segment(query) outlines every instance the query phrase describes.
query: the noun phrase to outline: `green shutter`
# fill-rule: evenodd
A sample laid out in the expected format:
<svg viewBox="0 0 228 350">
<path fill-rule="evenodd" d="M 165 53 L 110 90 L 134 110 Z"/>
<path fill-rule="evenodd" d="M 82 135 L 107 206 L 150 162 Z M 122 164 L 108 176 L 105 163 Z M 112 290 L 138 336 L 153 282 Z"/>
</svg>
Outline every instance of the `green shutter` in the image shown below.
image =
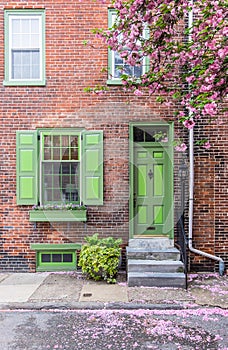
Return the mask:
<svg viewBox="0 0 228 350">
<path fill-rule="evenodd" d="M 17 159 L 16 166 L 17 164 L 17 204 L 22 205 L 37 204 L 37 198 L 38 200 L 37 191 L 37 131 L 17 131 L 16 135 L 17 147 L 16 151 Z"/>
<path fill-rule="evenodd" d="M 83 139 L 83 146 L 82 169 L 82 200 L 84 205 L 103 205 L 103 131 L 86 131 L 82 133 Z"/>
</svg>

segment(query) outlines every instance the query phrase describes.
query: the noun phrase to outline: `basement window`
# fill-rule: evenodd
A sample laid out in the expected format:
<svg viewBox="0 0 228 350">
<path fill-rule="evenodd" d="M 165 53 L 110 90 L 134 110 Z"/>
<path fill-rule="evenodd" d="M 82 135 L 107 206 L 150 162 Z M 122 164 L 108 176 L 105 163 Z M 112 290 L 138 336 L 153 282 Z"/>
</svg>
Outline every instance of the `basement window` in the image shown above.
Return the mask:
<svg viewBox="0 0 228 350">
<path fill-rule="evenodd" d="M 72 271 L 77 269 L 77 250 L 80 250 L 81 246 L 80 244 L 31 244 L 31 249 L 36 251 L 36 271 Z"/>
<path fill-rule="evenodd" d="M 37 252 L 37 265 L 36 267 L 37 271 L 60 271 L 75 270 L 76 268 L 76 257 L 75 252 L 60 252 L 62 251 L 49 252 L 43 251 L 45 252 Z"/>
</svg>

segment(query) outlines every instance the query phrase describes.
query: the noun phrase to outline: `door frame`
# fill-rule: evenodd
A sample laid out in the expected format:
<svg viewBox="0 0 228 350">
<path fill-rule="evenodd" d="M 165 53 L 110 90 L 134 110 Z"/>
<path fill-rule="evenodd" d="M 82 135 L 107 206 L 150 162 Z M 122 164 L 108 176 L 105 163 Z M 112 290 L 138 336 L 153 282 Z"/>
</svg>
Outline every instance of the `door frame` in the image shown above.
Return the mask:
<svg viewBox="0 0 228 350">
<path fill-rule="evenodd" d="M 174 122 L 154 121 L 150 123 L 148 122 L 133 122 L 129 124 L 129 239 L 137 238 L 134 234 L 134 142 L 133 133 L 134 127 L 147 126 L 153 126 L 157 127 L 162 126 L 168 126 L 168 142 L 164 143 L 160 142 L 154 142 L 154 146 L 160 146 L 160 147 L 164 145 L 171 161 L 171 167 L 169 176 L 170 188 L 170 196 L 172 199 L 171 208 L 168 220 L 169 220 L 171 229 L 170 229 L 168 237 L 172 239 L 174 234 L 174 206 L 173 171 L 173 144 L 174 126 Z M 148 236 L 143 235 L 139 238 L 152 238 L 157 236 L 152 236 L 148 237 Z"/>
</svg>

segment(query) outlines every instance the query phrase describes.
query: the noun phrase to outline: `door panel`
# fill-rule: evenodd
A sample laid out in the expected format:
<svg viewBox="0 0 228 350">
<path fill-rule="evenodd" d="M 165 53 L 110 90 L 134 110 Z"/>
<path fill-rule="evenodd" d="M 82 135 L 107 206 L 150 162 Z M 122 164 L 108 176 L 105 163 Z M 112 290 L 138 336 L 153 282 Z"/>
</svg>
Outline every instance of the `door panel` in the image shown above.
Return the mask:
<svg viewBox="0 0 228 350">
<path fill-rule="evenodd" d="M 134 149 L 134 235 L 169 235 L 171 228 L 169 222 L 172 199 L 172 191 L 169 187 L 170 182 L 171 162 L 167 151 L 164 147 L 152 146 L 135 144 Z"/>
</svg>

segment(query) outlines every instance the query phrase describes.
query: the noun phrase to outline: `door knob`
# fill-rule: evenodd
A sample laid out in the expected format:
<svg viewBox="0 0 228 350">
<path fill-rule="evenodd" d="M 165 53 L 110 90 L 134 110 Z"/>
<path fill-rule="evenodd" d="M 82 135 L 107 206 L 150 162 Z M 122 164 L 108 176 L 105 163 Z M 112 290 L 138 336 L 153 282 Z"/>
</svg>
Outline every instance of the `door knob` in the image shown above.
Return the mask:
<svg viewBox="0 0 228 350">
<path fill-rule="evenodd" d="M 153 173 L 151 169 L 150 169 L 148 173 L 148 174 L 150 181 L 153 177 Z"/>
</svg>

